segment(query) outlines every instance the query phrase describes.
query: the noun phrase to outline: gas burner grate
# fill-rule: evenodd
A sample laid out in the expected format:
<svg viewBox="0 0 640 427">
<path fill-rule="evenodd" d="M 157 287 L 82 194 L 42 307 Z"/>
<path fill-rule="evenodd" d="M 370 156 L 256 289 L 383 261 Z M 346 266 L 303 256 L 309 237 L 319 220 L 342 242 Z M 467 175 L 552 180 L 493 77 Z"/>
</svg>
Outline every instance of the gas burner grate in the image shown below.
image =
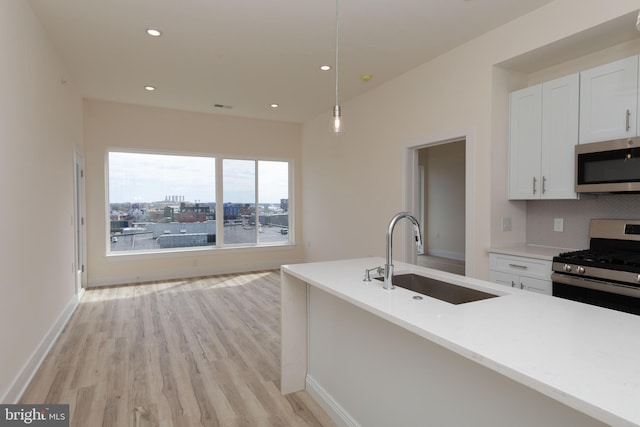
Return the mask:
<svg viewBox="0 0 640 427">
<path fill-rule="evenodd" d="M 636 268 L 640 267 L 640 253 L 628 251 L 605 251 L 588 249 L 578 251 L 561 253 L 558 257 L 572 261 L 605 265 L 613 265 L 634 267 Z"/>
</svg>

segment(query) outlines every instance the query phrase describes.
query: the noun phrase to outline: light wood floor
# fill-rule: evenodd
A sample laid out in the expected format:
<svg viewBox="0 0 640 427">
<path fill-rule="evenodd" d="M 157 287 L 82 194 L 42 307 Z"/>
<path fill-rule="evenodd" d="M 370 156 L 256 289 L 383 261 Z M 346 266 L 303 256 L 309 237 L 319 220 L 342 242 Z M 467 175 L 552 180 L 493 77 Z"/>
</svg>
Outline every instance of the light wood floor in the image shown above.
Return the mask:
<svg viewBox="0 0 640 427">
<path fill-rule="evenodd" d="M 465 276 L 465 261 L 439 257 L 430 255 L 419 255 L 417 258 L 417 265 L 434 269 L 453 273 Z"/>
<path fill-rule="evenodd" d="M 21 403 L 69 403 L 71 426 L 85 427 L 98 426 L 173 426 L 177 427 L 202 426 L 334 426 L 330 419 L 305 391 L 282 397 L 279 390 L 280 366 L 280 288 L 278 271 L 263 272 L 87 290 L 78 308 L 21 399 Z"/>
</svg>

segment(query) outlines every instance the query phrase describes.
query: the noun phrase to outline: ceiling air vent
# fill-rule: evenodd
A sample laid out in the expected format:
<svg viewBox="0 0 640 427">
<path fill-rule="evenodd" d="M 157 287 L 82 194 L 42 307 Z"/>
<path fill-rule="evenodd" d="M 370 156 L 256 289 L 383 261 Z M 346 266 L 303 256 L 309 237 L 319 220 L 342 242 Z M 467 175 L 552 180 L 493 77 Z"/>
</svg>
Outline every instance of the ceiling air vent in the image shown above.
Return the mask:
<svg viewBox="0 0 640 427">
<path fill-rule="evenodd" d="M 228 105 L 220 104 L 214 104 L 215 109 L 216 108 L 227 109 L 232 109 L 232 106 Z"/>
</svg>

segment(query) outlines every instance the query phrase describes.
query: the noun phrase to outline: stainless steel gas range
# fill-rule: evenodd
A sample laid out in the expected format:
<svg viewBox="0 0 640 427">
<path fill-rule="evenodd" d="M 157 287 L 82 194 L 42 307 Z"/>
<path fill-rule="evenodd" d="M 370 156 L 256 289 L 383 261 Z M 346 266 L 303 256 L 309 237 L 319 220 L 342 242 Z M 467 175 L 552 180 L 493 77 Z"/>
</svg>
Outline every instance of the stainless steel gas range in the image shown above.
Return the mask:
<svg viewBox="0 0 640 427">
<path fill-rule="evenodd" d="M 553 295 L 559 297 L 640 315 L 640 220 L 622 220 L 592 219 L 590 226 L 590 249 L 563 253 L 553 258 L 552 274 L 553 288 Z"/>
</svg>

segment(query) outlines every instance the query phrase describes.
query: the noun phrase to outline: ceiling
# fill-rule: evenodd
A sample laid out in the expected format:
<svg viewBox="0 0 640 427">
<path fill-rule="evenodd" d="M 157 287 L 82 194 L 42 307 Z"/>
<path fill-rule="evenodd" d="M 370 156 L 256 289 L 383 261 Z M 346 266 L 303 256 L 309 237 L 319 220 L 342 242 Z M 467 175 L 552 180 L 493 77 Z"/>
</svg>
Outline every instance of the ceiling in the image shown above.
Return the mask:
<svg viewBox="0 0 640 427">
<path fill-rule="evenodd" d="M 301 122 L 325 112 L 328 117 L 335 102 L 335 71 L 319 71 L 320 64 L 334 65 L 336 6 L 333 0 L 30 0 L 50 39 L 63 58 L 71 78 L 85 98 L 178 109 L 284 121 Z M 546 4 L 552 0 L 339 0 L 339 86 L 341 103 L 385 82 L 477 36 Z M 150 37 L 145 32 L 149 27 L 162 30 L 162 37 Z M 373 78 L 365 83 L 359 78 L 363 74 L 372 74 Z M 156 86 L 155 92 L 145 91 L 145 85 Z M 278 108 L 269 107 L 273 103 L 279 104 Z"/>
</svg>

